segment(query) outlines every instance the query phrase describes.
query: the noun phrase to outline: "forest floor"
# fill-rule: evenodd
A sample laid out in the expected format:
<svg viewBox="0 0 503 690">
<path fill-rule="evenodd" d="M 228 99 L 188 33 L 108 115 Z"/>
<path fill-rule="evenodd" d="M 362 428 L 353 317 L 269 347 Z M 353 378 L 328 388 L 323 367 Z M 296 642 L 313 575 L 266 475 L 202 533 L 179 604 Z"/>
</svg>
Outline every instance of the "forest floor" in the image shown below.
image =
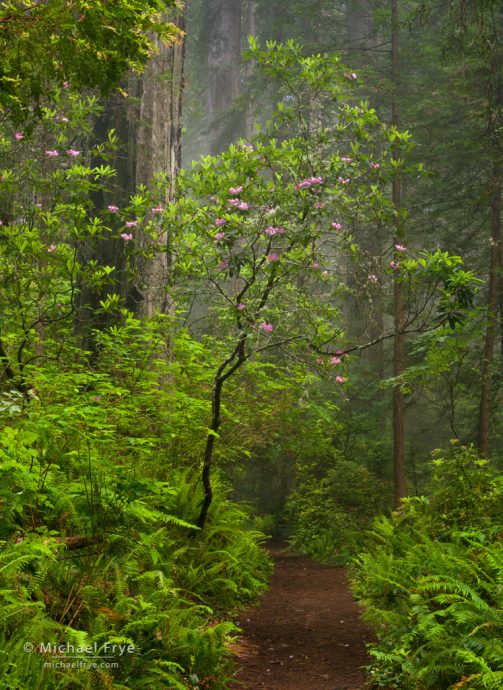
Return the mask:
<svg viewBox="0 0 503 690">
<path fill-rule="evenodd" d="M 246 611 L 238 621 L 243 633 L 236 648 L 237 666 L 236 678 L 231 687 L 235 690 L 363 690 L 365 682 L 365 674 L 361 667 L 369 661 L 364 642 L 371 639 L 371 632 L 359 619 L 359 610 L 351 595 L 344 568 L 321 565 L 293 553 L 284 545 L 273 544 L 269 549 L 275 565 L 269 588 L 258 607 Z"/>
</svg>

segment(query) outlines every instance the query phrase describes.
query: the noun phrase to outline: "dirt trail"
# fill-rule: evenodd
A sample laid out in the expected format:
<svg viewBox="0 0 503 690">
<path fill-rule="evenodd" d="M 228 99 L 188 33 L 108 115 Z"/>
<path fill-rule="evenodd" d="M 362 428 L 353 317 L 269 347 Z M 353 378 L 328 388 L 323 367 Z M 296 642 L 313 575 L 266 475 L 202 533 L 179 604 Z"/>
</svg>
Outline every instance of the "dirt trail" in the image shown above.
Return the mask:
<svg viewBox="0 0 503 690">
<path fill-rule="evenodd" d="M 242 615 L 239 624 L 244 631 L 237 650 L 238 673 L 231 687 L 235 690 L 358 690 L 364 687 L 365 675 L 360 667 L 368 662 L 364 641 L 372 638 L 368 628 L 360 621 L 358 608 L 351 596 L 343 568 L 324 566 L 291 553 L 285 546 L 273 546 L 270 551 L 275 563 L 275 571 L 271 579 L 270 587 L 260 606 Z"/>
</svg>

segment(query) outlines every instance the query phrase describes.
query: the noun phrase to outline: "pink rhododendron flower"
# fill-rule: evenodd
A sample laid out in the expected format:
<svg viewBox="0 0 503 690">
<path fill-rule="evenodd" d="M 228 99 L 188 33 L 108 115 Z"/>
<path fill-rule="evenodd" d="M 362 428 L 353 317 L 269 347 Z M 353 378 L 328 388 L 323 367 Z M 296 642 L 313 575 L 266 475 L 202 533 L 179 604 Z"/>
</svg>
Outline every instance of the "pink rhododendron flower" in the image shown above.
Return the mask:
<svg viewBox="0 0 503 690">
<path fill-rule="evenodd" d="M 67 89 L 70 88 L 70 82 L 68 81 L 64 81 L 63 84 L 63 88 Z"/>
<path fill-rule="evenodd" d="M 370 282 L 377 283 L 378 281 L 378 279 L 376 275 L 374 274 L 370 274 L 369 276 L 368 274 L 368 279 Z"/>
<path fill-rule="evenodd" d="M 357 78 L 357 74 L 353 72 L 351 73 L 345 73 L 344 76 L 347 79 L 351 81 L 356 80 Z"/>
<path fill-rule="evenodd" d="M 227 222 L 227 220 L 223 218 L 217 218 L 215 221 L 215 225 L 216 227 L 220 227 L 226 224 Z"/>
<path fill-rule="evenodd" d="M 228 203 L 229 203 L 230 206 L 238 207 L 239 206 L 241 202 L 240 199 L 230 199 Z"/>
<path fill-rule="evenodd" d="M 164 211 L 164 207 L 160 204 L 159 204 L 151 209 L 153 213 L 161 213 Z"/>
<path fill-rule="evenodd" d="M 339 183 L 345 185 L 349 183 L 350 182 L 350 178 L 348 178 L 338 177 L 337 180 Z"/>
<path fill-rule="evenodd" d="M 50 158 L 54 158 L 59 156 L 59 152 L 56 150 L 46 150 L 45 152 L 48 157 Z"/>
<path fill-rule="evenodd" d="M 331 225 L 332 228 L 336 230 L 341 230 L 342 228 L 342 224 L 339 222 L 332 222 Z"/>
<path fill-rule="evenodd" d="M 16 131 L 15 135 L 14 135 L 16 140 L 20 140 L 24 139 L 24 134 L 17 132 Z"/>
<path fill-rule="evenodd" d="M 319 263 L 317 262 L 313 262 L 312 264 L 312 268 L 318 269 L 319 267 Z"/>
<path fill-rule="evenodd" d="M 342 384 L 346 382 L 346 378 L 342 376 L 338 375 L 335 378 L 336 382 Z"/>
<path fill-rule="evenodd" d="M 56 115 L 55 119 L 60 122 L 67 123 L 69 122 L 69 118 L 64 115 L 60 114 L 61 115 Z"/>
<path fill-rule="evenodd" d="M 341 359 L 339 357 L 335 356 L 330 359 L 332 365 L 337 365 L 341 363 Z"/>
<path fill-rule="evenodd" d="M 119 207 L 113 204 L 111 204 L 107 206 L 108 211 L 111 213 L 117 213 L 117 212 L 119 209 Z"/>
<path fill-rule="evenodd" d="M 240 303 L 237 305 L 237 309 L 240 311 L 242 311 L 246 308 L 246 304 L 244 303 Z"/>
<path fill-rule="evenodd" d="M 398 253 L 399 252 L 402 253 L 406 251 L 406 247 L 404 245 L 400 244 L 395 244 L 394 247 Z"/>
<path fill-rule="evenodd" d="M 238 209 L 242 211 L 246 211 L 249 210 L 249 204 L 245 202 L 241 202 L 237 207 Z"/>
<path fill-rule="evenodd" d="M 267 260 L 270 262 L 272 262 L 277 261 L 280 257 L 277 253 L 273 252 L 267 256 Z"/>
<path fill-rule="evenodd" d="M 47 248 L 47 252 L 53 253 L 54 252 L 57 250 L 57 245 L 52 244 Z"/>
<path fill-rule="evenodd" d="M 318 177 L 314 177 L 306 178 L 294 186 L 296 190 L 309 188 L 314 185 L 318 185 L 323 184 L 324 178 L 320 176 Z"/>
<path fill-rule="evenodd" d="M 136 220 L 132 220 L 130 221 L 126 221 L 125 225 L 126 225 L 127 229 L 128 228 L 136 227 L 138 223 L 138 221 Z"/>
<path fill-rule="evenodd" d="M 323 202 L 317 201 L 314 205 L 315 208 L 320 209 L 324 207 L 324 203 Z"/>
<path fill-rule="evenodd" d="M 226 260 L 222 260 L 218 265 L 219 270 L 222 271 L 226 270 L 228 268 L 229 264 L 230 263 Z"/>
<path fill-rule="evenodd" d="M 69 149 L 68 151 L 67 149 L 67 154 L 72 157 L 75 157 L 80 155 L 80 151 L 73 149 Z"/>
<path fill-rule="evenodd" d="M 264 231 L 264 233 L 270 236 L 273 236 L 279 234 L 283 234 L 287 232 L 286 228 L 268 226 Z"/>
<path fill-rule="evenodd" d="M 390 267 L 394 270 L 395 270 L 399 269 L 400 265 L 400 263 L 395 261 L 391 261 L 390 263 Z"/>
<path fill-rule="evenodd" d="M 328 270 L 324 270 L 323 272 L 322 270 L 322 274 L 323 276 L 327 276 L 329 275 L 329 271 Z"/>
<path fill-rule="evenodd" d="M 215 234 L 215 238 L 214 238 L 216 242 L 223 240 L 225 237 L 225 233 L 223 232 L 219 232 Z"/>
<path fill-rule="evenodd" d="M 341 161 L 345 163 L 351 163 L 353 162 L 353 158 L 349 157 L 341 157 Z"/>
<path fill-rule="evenodd" d="M 126 242 L 130 241 L 133 239 L 133 235 L 130 233 L 121 233 L 121 238 Z"/>
<path fill-rule="evenodd" d="M 376 170 L 380 168 L 380 164 L 375 162 L 372 162 L 370 165 L 371 169 L 372 169 Z"/>
<path fill-rule="evenodd" d="M 235 188 L 233 187 L 229 188 L 229 194 L 234 195 L 239 195 L 243 190 L 243 186 L 241 185 Z"/>
<path fill-rule="evenodd" d="M 269 323 L 265 322 L 261 322 L 263 323 L 259 324 L 259 328 L 266 332 L 272 332 L 273 330 L 273 325 Z"/>
</svg>

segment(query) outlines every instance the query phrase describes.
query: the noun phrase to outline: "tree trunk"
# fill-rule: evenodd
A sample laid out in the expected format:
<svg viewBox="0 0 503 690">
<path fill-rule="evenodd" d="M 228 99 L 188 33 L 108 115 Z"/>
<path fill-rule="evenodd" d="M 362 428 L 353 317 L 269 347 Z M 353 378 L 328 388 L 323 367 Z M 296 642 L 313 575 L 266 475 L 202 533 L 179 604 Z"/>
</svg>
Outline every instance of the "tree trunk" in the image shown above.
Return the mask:
<svg viewBox="0 0 503 690">
<path fill-rule="evenodd" d="M 254 132 L 253 128 L 256 117 L 256 108 L 252 98 L 247 98 L 245 113 L 244 132 L 244 136 L 249 139 L 253 136 Z M 257 36 L 257 15 L 256 0 L 248 0 L 247 17 L 247 36 Z M 255 61 L 249 60 L 246 65 L 246 70 L 245 72 L 248 83 L 252 78 L 255 67 Z"/>
<path fill-rule="evenodd" d="M 185 41 L 166 47 L 159 45 L 159 53 L 151 60 L 141 78 L 138 86 L 139 108 L 139 120 L 136 133 L 135 178 L 135 187 L 141 185 L 150 186 L 156 174 L 165 174 L 166 178 L 160 198 L 155 202 L 165 205 L 173 199 L 174 182 L 181 165 L 182 104 L 184 67 Z M 141 300 L 137 310 L 141 316 L 147 317 L 157 312 L 168 313 L 172 307 L 166 288 L 169 282 L 170 262 L 167 231 L 164 227 L 158 239 L 163 247 L 162 251 L 155 252 L 154 256 L 138 266 L 140 278 L 137 287 Z M 183 14 L 174 21 L 183 31 L 185 25 L 185 18 Z M 147 249 L 150 242 L 144 239 Z"/>
<path fill-rule="evenodd" d="M 353 54 L 359 54 L 370 49 L 375 46 L 376 31 L 373 16 L 373 0 L 350 0 L 346 6 L 346 45 L 347 51 Z"/>
<path fill-rule="evenodd" d="M 240 92 L 241 13 L 242 0 L 214 0 L 209 3 L 208 25 L 209 30 L 207 111 L 208 137 L 211 153 L 220 153 L 242 131 L 241 112 L 232 112 L 231 107 Z"/>
<path fill-rule="evenodd" d="M 401 501 L 406 495 L 405 460 L 404 455 L 404 407 L 403 394 L 399 383 L 393 387 L 393 440 L 394 472 L 394 488 L 395 508 L 399 507 Z M 404 291 L 399 269 L 394 271 L 394 341 L 393 372 L 395 377 L 400 377 L 404 371 L 405 363 L 405 336 L 403 332 L 405 324 Z M 394 127 L 400 127 L 400 114 L 398 102 L 398 92 L 400 80 L 398 45 L 399 27 L 398 0 L 391 0 L 391 34 L 392 42 L 391 51 L 392 113 L 391 122 Z M 395 223 L 394 244 L 401 243 L 403 232 L 400 218 L 401 196 L 401 181 L 399 173 L 395 172 L 392 184 L 392 198 L 395 214 Z M 393 151 L 393 159 L 399 159 L 399 146 L 395 145 Z M 399 262 L 400 254 L 395 252 L 394 262 Z"/>
<path fill-rule="evenodd" d="M 482 457 L 487 457 L 489 452 L 490 412 L 492 385 L 492 367 L 495 349 L 499 302 L 498 295 L 498 289 L 501 278 L 502 252 L 501 218 L 502 171 L 500 161 L 495 161 L 493 173 L 493 188 L 491 202 L 491 239 L 487 318 L 483 356 L 481 368 L 481 387 L 478 434 L 478 450 Z"/>
</svg>

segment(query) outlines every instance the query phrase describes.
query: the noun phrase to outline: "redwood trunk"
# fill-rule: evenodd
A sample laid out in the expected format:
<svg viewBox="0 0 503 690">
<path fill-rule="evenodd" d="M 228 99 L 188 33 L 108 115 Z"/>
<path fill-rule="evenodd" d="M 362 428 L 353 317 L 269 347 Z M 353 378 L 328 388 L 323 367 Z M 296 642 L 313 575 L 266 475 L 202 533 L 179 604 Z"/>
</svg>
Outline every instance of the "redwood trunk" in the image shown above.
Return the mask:
<svg viewBox="0 0 503 690">
<path fill-rule="evenodd" d="M 406 497 L 405 459 L 404 444 L 404 401 L 400 383 L 393 387 L 393 448 L 394 470 L 394 489 L 395 507 L 399 507 L 402 498 Z M 405 364 L 405 336 L 403 332 L 405 324 L 404 291 L 399 270 L 394 271 L 394 346 L 393 369 L 394 377 L 400 377 L 404 370 Z M 400 115 L 397 95 L 400 81 L 398 43 L 399 24 L 398 5 L 398 0 L 391 0 L 392 41 L 391 52 L 392 96 L 392 125 L 396 127 L 400 126 Z M 400 219 L 401 197 L 401 180 L 398 172 L 395 172 L 392 185 L 392 199 L 395 212 L 395 225 L 394 244 L 400 243 L 402 239 L 402 231 Z M 399 146 L 394 146 L 393 155 L 395 159 L 399 159 Z M 399 261 L 399 254 L 395 252 L 395 261 Z"/>
</svg>

